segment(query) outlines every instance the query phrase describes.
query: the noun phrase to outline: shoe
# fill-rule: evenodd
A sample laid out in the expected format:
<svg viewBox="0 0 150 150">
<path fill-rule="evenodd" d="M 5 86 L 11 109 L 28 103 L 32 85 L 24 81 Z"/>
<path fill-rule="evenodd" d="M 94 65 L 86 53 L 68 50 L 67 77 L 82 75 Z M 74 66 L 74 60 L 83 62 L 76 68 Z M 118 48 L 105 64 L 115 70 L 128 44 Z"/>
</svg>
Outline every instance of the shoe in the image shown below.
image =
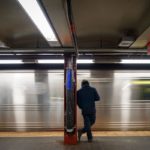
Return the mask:
<svg viewBox="0 0 150 150">
<path fill-rule="evenodd" d="M 80 130 L 78 130 L 78 141 L 80 142 L 81 137 L 82 135 L 82 131 Z"/>
<path fill-rule="evenodd" d="M 88 139 L 88 142 L 91 143 L 94 141 L 92 139 Z"/>
</svg>

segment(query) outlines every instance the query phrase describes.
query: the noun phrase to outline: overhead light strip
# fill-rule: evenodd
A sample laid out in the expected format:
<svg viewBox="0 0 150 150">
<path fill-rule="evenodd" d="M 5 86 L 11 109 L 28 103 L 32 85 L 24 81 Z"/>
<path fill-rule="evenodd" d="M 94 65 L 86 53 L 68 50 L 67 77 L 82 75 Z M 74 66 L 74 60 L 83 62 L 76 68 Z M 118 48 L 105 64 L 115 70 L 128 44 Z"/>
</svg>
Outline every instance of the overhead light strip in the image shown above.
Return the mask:
<svg viewBox="0 0 150 150">
<path fill-rule="evenodd" d="M 52 59 L 50 60 L 38 60 L 38 63 L 41 64 L 47 64 L 45 63 L 52 64 L 63 64 L 64 62 L 64 60 L 60 59 L 53 59 L 55 60 Z M 81 64 L 89 64 L 94 63 L 92 59 L 80 59 L 76 61 L 78 62 L 76 63 Z"/>
<path fill-rule="evenodd" d="M 38 2 L 36 1 L 38 0 L 18 0 L 18 1 L 22 6 L 25 10 L 29 16 L 33 21 L 37 27 L 43 35 L 47 41 L 58 41 L 54 33 L 52 28 L 44 14 Z"/>
<path fill-rule="evenodd" d="M 21 60 L 0 60 L 0 64 L 23 64 L 23 61 Z"/>
<path fill-rule="evenodd" d="M 123 59 L 123 61 L 122 59 L 120 63 L 131 64 L 150 64 L 150 60 L 138 59 Z"/>
<path fill-rule="evenodd" d="M 95 62 L 91 59 L 78 59 L 77 62 L 79 64 L 90 64 Z"/>
<path fill-rule="evenodd" d="M 44 59 L 46 60 L 38 60 L 37 63 L 42 64 L 64 64 L 64 60 L 62 59 L 50 59 L 52 60 L 48 59 L 50 60 Z M 0 64 L 21 64 L 25 63 L 24 64 L 29 62 L 24 62 L 21 60 L 0 60 Z M 83 58 L 83 60 L 81 59 L 76 61 L 78 62 L 76 63 L 81 64 L 89 64 L 94 63 L 93 60 L 87 59 L 84 60 Z"/>
<path fill-rule="evenodd" d="M 63 64 L 64 62 L 64 60 L 58 59 L 53 59 L 55 60 L 51 59 L 53 60 L 38 60 L 37 62 L 40 64 Z"/>
</svg>

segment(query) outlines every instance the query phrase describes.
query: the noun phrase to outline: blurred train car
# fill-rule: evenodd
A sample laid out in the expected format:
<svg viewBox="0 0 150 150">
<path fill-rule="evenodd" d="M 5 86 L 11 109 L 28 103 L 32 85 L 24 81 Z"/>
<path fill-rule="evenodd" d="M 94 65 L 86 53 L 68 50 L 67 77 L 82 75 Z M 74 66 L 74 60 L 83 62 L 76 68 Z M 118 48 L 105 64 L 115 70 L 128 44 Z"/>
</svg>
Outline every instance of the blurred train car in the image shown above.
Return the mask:
<svg viewBox="0 0 150 150">
<path fill-rule="evenodd" d="M 31 71 L 0 71 L 0 131 L 23 131 L 58 130 L 62 130 L 64 125 L 64 77 L 63 70 L 59 70 Z M 98 91 L 101 97 L 101 101 L 97 101 L 97 120 L 92 129 L 99 130 L 150 130 L 150 71 L 143 71 L 135 70 L 137 71 L 125 70 L 127 71 L 119 70 L 100 71 L 98 70 L 79 70 L 77 76 L 78 81 L 78 85 L 77 89 L 79 89 L 82 79 L 86 79 L 90 81 L 91 86 L 94 86 Z M 79 108 L 78 111 L 78 126 L 82 126 L 82 119 Z"/>
</svg>

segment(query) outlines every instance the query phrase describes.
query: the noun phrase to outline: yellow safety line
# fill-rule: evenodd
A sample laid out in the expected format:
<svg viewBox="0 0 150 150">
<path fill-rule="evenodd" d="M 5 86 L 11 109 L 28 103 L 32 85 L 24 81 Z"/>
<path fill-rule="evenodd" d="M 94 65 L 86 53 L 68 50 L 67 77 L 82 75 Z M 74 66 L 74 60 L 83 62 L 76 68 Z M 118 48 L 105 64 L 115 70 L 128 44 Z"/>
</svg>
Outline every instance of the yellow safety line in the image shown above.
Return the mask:
<svg viewBox="0 0 150 150">
<path fill-rule="evenodd" d="M 99 132 L 94 132 L 94 136 L 150 136 L 150 131 L 97 131 Z"/>
<path fill-rule="evenodd" d="M 64 135 L 64 133 L 62 132 L 53 132 L 49 131 L 51 132 L 0 132 L 0 137 L 63 137 Z M 93 135 L 97 137 L 104 136 L 117 136 L 115 137 L 120 136 L 150 136 L 150 131 L 95 131 L 94 130 Z"/>
</svg>

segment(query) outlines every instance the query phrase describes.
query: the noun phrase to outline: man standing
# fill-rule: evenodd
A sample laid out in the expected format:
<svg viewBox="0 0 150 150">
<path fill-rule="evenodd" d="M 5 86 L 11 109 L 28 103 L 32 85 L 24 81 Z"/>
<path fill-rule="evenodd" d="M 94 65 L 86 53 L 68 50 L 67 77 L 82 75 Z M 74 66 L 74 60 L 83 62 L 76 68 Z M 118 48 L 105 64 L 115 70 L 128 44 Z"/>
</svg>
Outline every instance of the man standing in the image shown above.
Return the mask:
<svg viewBox="0 0 150 150">
<path fill-rule="evenodd" d="M 81 85 L 82 87 L 81 89 L 77 91 L 77 103 L 79 107 L 82 111 L 82 115 L 84 120 L 84 126 L 83 128 L 78 130 L 78 139 L 80 143 L 80 139 L 83 133 L 87 133 L 88 142 L 92 142 L 93 138 L 91 130 L 91 126 L 95 123 L 96 118 L 96 114 L 95 101 L 101 100 L 100 99 L 100 97 L 97 92 L 96 89 L 90 86 L 88 81 L 87 80 L 83 80 Z"/>
</svg>

